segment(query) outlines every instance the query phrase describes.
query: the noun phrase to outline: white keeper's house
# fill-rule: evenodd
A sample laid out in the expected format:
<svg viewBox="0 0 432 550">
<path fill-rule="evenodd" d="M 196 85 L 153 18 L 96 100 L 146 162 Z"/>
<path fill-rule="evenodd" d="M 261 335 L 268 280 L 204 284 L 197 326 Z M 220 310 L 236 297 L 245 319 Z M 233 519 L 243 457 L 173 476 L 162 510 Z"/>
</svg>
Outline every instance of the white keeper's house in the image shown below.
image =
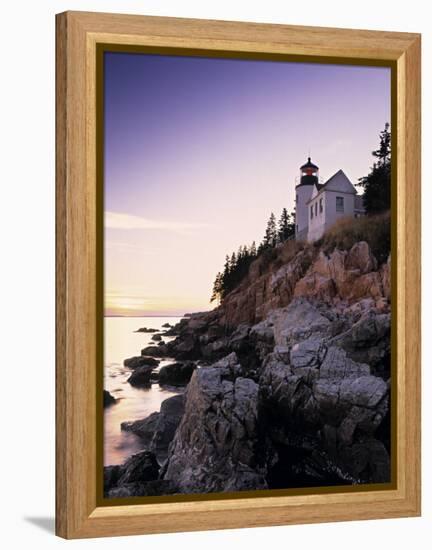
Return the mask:
<svg viewBox="0 0 432 550">
<path fill-rule="evenodd" d="M 296 240 L 305 240 L 312 242 L 320 238 L 328 228 L 341 218 L 364 216 L 363 197 L 357 193 L 356 189 L 342 170 L 338 171 L 324 183 L 319 183 L 319 168 L 311 162 L 310 156 L 307 163 L 300 167 L 300 181 L 296 187 Z"/>
</svg>

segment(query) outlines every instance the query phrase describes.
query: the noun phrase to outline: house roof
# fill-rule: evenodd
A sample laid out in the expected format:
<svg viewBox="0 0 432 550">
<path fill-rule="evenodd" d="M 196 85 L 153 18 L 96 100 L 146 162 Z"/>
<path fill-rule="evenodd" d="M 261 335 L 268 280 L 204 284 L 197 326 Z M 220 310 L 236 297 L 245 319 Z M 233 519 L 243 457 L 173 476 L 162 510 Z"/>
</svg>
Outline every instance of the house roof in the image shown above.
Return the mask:
<svg viewBox="0 0 432 550">
<path fill-rule="evenodd" d="M 310 200 L 305 204 L 307 204 L 313 200 L 319 195 L 325 191 L 334 191 L 342 193 L 352 194 L 357 195 L 357 192 L 353 185 L 344 172 L 340 169 L 323 184 L 315 184 L 315 187 L 318 192 L 313 194 Z"/>
</svg>

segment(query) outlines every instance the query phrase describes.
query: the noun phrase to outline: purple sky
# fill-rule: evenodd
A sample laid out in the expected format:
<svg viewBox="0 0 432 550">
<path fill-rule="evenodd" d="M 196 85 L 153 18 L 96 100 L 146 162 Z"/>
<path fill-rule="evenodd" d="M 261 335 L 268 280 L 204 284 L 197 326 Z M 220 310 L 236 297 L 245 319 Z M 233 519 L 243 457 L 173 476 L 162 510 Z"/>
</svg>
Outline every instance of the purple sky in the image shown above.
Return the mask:
<svg viewBox="0 0 432 550">
<path fill-rule="evenodd" d="M 390 69 L 380 68 L 260 61 L 198 58 L 119 53 L 105 53 L 105 190 L 106 308 L 108 313 L 143 314 L 176 314 L 210 308 L 208 300 L 215 274 L 222 267 L 225 255 L 243 244 L 261 240 L 271 210 L 278 215 L 283 207 L 293 208 L 295 177 L 310 151 L 324 181 L 341 167 L 353 183 L 367 172 L 372 162 L 371 151 L 377 147 L 379 133 L 390 118 Z"/>
</svg>

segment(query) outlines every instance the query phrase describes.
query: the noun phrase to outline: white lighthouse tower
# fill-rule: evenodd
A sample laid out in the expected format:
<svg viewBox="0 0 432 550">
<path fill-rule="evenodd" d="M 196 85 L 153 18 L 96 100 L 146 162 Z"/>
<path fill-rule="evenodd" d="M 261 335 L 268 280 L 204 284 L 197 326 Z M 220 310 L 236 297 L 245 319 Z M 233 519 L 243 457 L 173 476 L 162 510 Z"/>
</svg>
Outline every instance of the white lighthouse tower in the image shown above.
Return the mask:
<svg viewBox="0 0 432 550">
<path fill-rule="evenodd" d="M 295 232 L 296 240 L 306 240 L 308 236 L 308 209 L 307 204 L 311 198 L 315 186 L 319 187 L 319 181 L 318 177 L 319 169 L 316 165 L 311 162 L 311 158 L 308 156 L 308 161 L 300 167 L 300 182 L 296 187 L 296 223 Z"/>
</svg>

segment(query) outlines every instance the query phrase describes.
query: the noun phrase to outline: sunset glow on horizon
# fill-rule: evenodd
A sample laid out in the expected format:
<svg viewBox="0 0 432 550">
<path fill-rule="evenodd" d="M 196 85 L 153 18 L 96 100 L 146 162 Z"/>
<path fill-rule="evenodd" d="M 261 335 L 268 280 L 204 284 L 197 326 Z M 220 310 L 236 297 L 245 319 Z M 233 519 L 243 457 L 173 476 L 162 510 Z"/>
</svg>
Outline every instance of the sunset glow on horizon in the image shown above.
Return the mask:
<svg viewBox="0 0 432 550">
<path fill-rule="evenodd" d="M 320 176 L 325 180 L 342 168 L 354 185 L 368 171 L 373 161 L 371 151 L 377 148 L 380 132 L 390 120 L 390 68 L 349 66 L 119 53 L 105 53 L 105 161 L 104 201 L 105 215 L 105 315 L 179 315 L 213 308 L 209 301 L 215 274 L 223 268 L 224 258 L 242 245 L 261 242 L 271 211 L 278 217 L 283 207 L 293 211 L 296 179 L 309 153 L 320 169 Z"/>
</svg>

